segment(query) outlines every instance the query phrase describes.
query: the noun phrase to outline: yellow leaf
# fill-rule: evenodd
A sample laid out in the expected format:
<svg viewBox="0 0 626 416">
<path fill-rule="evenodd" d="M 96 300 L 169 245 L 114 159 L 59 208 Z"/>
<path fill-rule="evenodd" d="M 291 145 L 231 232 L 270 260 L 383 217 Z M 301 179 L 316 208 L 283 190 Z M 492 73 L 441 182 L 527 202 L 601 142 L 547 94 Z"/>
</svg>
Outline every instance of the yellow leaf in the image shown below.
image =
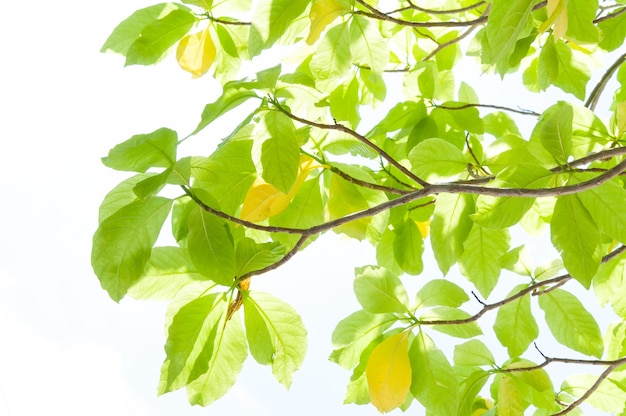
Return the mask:
<svg viewBox="0 0 626 416">
<path fill-rule="evenodd" d="M 547 5 L 548 19 L 539 27 L 538 31 L 541 33 L 547 30 L 550 26 L 554 25 L 553 30 L 553 38 L 556 43 L 560 38 L 564 36 L 567 31 L 568 25 L 567 4 L 568 0 L 548 0 Z"/>
<path fill-rule="evenodd" d="M 216 54 L 216 48 L 210 35 L 208 28 L 203 31 L 183 37 L 180 41 L 177 48 L 177 60 L 182 69 L 192 74 L 195 79 L 205 74 L 209 69 L 214 61 Z"/>
<path fill-rule="evenodd" d="M 429 234 L 430 228 L 430 220 L 422 222 L 420 222 L 416 221 L 416 224 L 423 238 L 427 238 Z"/>
<path fill-rule="evenodd" d="M 311 22 L 310 31 L 306 41 L 307 44 L 311 45 L 316 42 L 322 32 L 326 27 L 329 24 L 345 11 L 346 11 L 343 5 L 339 2 L 335 0 L 314 0 L 310 10 L 309 17 Z"/>
<path fill-rule="evenodd" d="M 241 210 L 240 217 L 244 220 L 252 222 L 260 222 L 268 218 L 276 215 L 282 212 L 287 208 L 299 189 L 306 179 L 311 171 L 317 168 L 324 167 L 313 159 L 303 154 L 300 159 L 299 171 L 296 180 L 288 194 L 282 192 L 272 185 L 266 182 L 261 178 L 257 178 L 255 182 L 248 191 Z"/>
<path fill-rule="evenodd" d="M 410 388 L 412 371 L 410 365 L 408 350 L 409 346 L 408 339 L 409 332 L 402 332 L 391 336 L 375 347 L 370 356 L 365 370 L 368 384 L 371 403 L 382 413 L 388 412 L 402 405 L 405 401 Z"/>
</svg>

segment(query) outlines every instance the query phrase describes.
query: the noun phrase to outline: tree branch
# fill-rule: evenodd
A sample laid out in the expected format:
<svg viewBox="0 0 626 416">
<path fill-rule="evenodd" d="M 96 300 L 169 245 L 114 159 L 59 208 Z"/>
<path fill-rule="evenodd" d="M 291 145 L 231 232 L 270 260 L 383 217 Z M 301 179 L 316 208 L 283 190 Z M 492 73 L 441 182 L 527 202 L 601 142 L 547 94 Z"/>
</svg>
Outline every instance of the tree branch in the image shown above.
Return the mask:
<svg viewBox="0 0 626 416">
<path fill-rule="evenodd" d="M 589 108 L 590 110 L 594 111 L 597 104 L 601 95 L 609 80 L 613 74 L 626 60 L 626 52 L 616 59 L 616 60 L 607 70 L 592 91 L 588 99 L 585 103 L 585 107 Z M 626 8 L 622 9 L 626 11 Z"/>
<path fill-rule="evenodd" d="M 450 46 L 459 42 L 473 32 L 476 26 L 471 26 L 470 28 L 460 35 L 444 43 L 440 44 L 425 57 L 421 61 L 427 61 L 433 57 L 445 48 Z"/>
<path fill-rule="evenodd" d="M 616 12 L 602 17 L 597 18 L 592 22 L 595 24 L 599 23 L 606 20 L 616 17 L 626 12 L 626 7 L 624 7 L 622 8 Z"/>
<path fill-rule="evenodd" d="M 410 8 L 429 14 L 434 15 L 440 15 L 459 14 L 465 12 L 470 11 L 479 7 L 486 4 L 486 1 L 480 1 L 474 4 L 465 7 L 454 9 L 442 10 L 438 10 L 423 8 L 415 4 L 411 0 L 407 0 L 407 2 L 410 6 Z"/>
<path fill-rule="evenodd" d="M 531 110 L 521 109 L 517 109 L 509 107 L 496 105 L 486 104 L 471 103 L 468 103 L 458 106 L 435 105 L 436 108 L 440 108 L 450 110 L 460 110 L 473 107 L 484 108 L 488 108 L 512 112 L 520 114 L 538 117 L 540 114 L 536 112 Z"/>
<path fill-rule="evenodd" d="M 369 12 L 358 10 L 354 11 L 354 14 L 363 15 L 374 19 L 392 22 L 402 26 L 415 27 L 464 27 L 478 25 L 486 22 L 488 18 L 486 14 L 476 19 L 467 21 L 446 21 L 420 22 L 408 21 L 396 18 L 384 13 L 370 5 L 363 0 L 355 0 L 360 4 L 366 8 Z"/>
<path fill-rule="evenodd" d="M 349 128 L 339 123 L 331 124 L 319 123 L 299 117 L 284 108 L 284 107 L 274 100 L 271 100 L 272 104 L 280 111 L 290 118 L 303 124 L 322 129 L 339 131 L 347 134 L 355 138 L 372 149 L 392 165 L 400 170 L 400 171 L 420 185 L 425 187 L 429 185 L 429 183 L 420 178 L 397 161 L 381 148 L 364 136 Z"/>
</svg>

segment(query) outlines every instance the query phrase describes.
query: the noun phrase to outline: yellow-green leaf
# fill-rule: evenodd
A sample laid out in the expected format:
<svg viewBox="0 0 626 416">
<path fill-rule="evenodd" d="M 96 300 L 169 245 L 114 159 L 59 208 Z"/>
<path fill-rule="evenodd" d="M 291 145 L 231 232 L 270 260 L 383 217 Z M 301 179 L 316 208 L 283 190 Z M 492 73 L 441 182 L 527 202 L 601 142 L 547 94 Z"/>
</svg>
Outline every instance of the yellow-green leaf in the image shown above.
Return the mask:
<svg viewBox="0 0 626 416">
<path fill-rule="evenodd" d="M 311 22 L 309 34 L 306 40 L 307 44 L 312 45 L 318 40 L 321 33 L 328 25 L 345 11 L 344 6 L 339 2 L 335 0 L 314 0 L 309 14 L 309 18 Z"/>
<path fill-rule="evenodd" d="M 295 182 L 288 193 L 284 193 L 271 184 L 267 183 L 262 179 L 258 178 L 249 190 L 244 201 L 241 213 L 241 218 L 247 221 L 255 222 L 259 222 L 283 212 L 287 208 L 299 189 L 306 179 L 311 171 L 317 168 L 324 167 L 310 157 L 303 155 L 300 158 L 300 164 L 298 170 L 298 175 Z"/>
<path fill-rule="evenodd" d="M 216 48 L 208 28 L 200 32 L 183 37 L 179 43 L 177 49 L 177 60 L 182 69 L 192 74 L 194 78 L 200 77 L 206 73 L 213 63 L 216 55 Z"/>
<path fill-rule="evenodd" d="M 409 360 L 408 347 L 408 332 L 402 332 L 391 336 L 375 347 L 370 356 L 365 370 L 372 404 L 382 413 L 388 412 L 400 406 L 404 403 L 410 387 L 412 374 Z"/>
<path fill-rule="evenodd" d="M 568 24 L 568 19 L 567 6 L 568 0 L 548 0 L 547 3 L 548 19 L 543 23 L 539 29 L 540 33 L 546 30 L 553 24 L 553 36 L 555 44 L 567 32 Z"/>
</svg>

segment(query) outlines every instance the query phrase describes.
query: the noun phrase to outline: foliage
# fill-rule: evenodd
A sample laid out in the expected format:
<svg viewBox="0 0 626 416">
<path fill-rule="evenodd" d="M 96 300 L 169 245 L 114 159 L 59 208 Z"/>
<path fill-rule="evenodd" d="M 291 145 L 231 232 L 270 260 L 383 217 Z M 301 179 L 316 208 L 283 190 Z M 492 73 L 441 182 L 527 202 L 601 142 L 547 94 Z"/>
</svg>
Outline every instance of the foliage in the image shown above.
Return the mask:
<svg viewBox="0 0 626 416">
<path fill-rule="evenodd" d="M 175 49 L 177 62 L 194 77 L 212 76 L 222 84 L 222 94 L 206 106 L 191 136 L 215 140 L 207 128 L 216 120 L 236 114 L 240 121 L 210 155 L 178 155 L 179 133 L 166 128 L 134 136 L 114 147 L 103 160 L 106 166 L 133 174 L 105 196 L 93 242 L 92 265 L 103 287 L 116 302 L 126 296 L 170 300 L 160 394 L 186 387 L 191 404 L 207 405 L 227 393 L 249 353 L 260 365 L 269 365 L 278 381 L 288 388 L 306 353 L 306 332 L 297 311 L 279 298 L 250 289 L 255 278 L 284 264 L 321 234 L 331 230 L 376 246 L 377 263 L 355 269 L 354 292 L 362 308 L 337 323 L 330 360 L 352 372 L 345 403 L 371 403 L 383 412 L 420 404 L 431 415 L 519 415 L 532 408 L 537 415 L 577 413 L 583 401 L 601 411 L 626 415 L 626 306 L 626 191 L 623 179 L 626 166 L 626 55 L 623 51 L 626 11 L 623 1 L 571 0 L 495 0 L 397 1 L 339 0 L 184 0 L 180 3 L 164 3 L 138 10 L 117 26 L 102 48 L 125 56 L 126 65 L 154 65 Z M 482 102 L 458 66 L 470 60 L 505 79 L 518 72 L 525 87 L 533 92 L 561 89 L 566 99 L 550 103 L 552 94 L 540 96 L 547 108 L 540 112 Z M 523 236 L 543 231 L 561 257 L 533 268 Z M 283 64 L 250 73 L 245 63 L 267 52 L 285 58 Z M 535 342 L 542 333 L 578 355 L 545 355 Z M 581 374 L 571 374 L 557 387 L 548 368 L 560 363 L 591 369 Z M 600 305 L 611 305 L 616 322 L 601 322 L 587 309 L 594 295 Z M 173 244 L 155 247 L 165 219 L 171 218 Z M 420 276 L 425 261 L 435 261 L 442 273 L 438 278 Z M 390 108 L 385 116 L 362 123 L 367 108 Z M 598 103 L 609 81 L 616 77 L 616 94 Z M 416 295 L 404 288 L 407 278 L 420 284 Z M 592 74 L 600 58 L 616 61 Z M 520 134 L 521 122 L 534 124 L 531 134 Z M 493 310 L 493 326 L 481 318 Z M 423 258 L 429 244 L 435 259 Z M 389 92 L 401 83 L 403 93 Z"/>
</svg>

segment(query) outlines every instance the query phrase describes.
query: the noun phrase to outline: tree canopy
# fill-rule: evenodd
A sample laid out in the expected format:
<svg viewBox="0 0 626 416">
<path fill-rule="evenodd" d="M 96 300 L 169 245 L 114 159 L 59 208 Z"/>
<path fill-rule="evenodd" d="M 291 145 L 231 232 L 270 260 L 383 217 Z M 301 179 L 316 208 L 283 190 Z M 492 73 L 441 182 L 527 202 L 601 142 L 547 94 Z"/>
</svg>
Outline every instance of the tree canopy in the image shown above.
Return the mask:
<svg viewBox="0 0 626 416">
<path fill-rule="evenodd" d="M 330 359 L 351 373 L 344 403 L 371 404 L 382 413 L 422 405 L 427 415 L 544 415 L 581 414 L 583 402 L 606 413 L 626 415 L 626 191 L 624 183 L 626 145 L 626 2 L 589 0 L 391 0 L 184 0 L 180 3 L 161 3 L 135 11 L 115 28 L 101 50 L 124 55 L 126 65 L 155 65 L 172 52 L 181 68 L 195 77 L 210 76 L 222 85 L 221 95 L 210 98 L 191 134 L 183 136 L 167 127 L 133 136 L 110 150 L 102 163 L 130 175 L 104 197 L 93 242 L 91 264 L 103 288 L 115 302 L 125 298 L 169 300 L 164 360 L 158 394 L 185 388 L 191 404 L 208 405 L 228 392 L 249 355 L 259 364 L 269 366 L 277 381 L 288 388 L 306 353 L 307 334 L 296 308 L 270 294 L 254 290 L 254 280 L 290 261 L 328 230 L 374 245 L 376 262 L 355 268 L 353 293 L 362 308 L 337 320 Z M 510 82 L 510 103 L 487 103 L 464 77 L 462 63 Z M 536 264 L 525 244 L 527 235 L 538 235 L 558 253 L 550 261 Z M 514 95 L 521 87 L 537 93 L 536 109 L 518 108 Z M 184 153 L 188 139 L 213 143 L 213 152 L 197 155 Z M 235 119 L 231 131 L 217 132 L 211 124 L 225 118 Z M 436 262 L 440 276 L 421 276 L 425 262 Z M 279 65 L 258 69 L 256 57 L 269 55 Z M 611 310 L 609 321 L 589 312 L 592 304 Z M 537 340 L 540 336 L 562 346 L 555 355 Z M 570 370 L 557 385 L 552 368 Z M 409 280 L 419 282 L 417 293 L 410 293 L 403 284 Z M 169 221 L 172 235 L 166 239 L 160 229 Z M 526 134 L 520 124 L 532 126 Z"/>
</svg>

